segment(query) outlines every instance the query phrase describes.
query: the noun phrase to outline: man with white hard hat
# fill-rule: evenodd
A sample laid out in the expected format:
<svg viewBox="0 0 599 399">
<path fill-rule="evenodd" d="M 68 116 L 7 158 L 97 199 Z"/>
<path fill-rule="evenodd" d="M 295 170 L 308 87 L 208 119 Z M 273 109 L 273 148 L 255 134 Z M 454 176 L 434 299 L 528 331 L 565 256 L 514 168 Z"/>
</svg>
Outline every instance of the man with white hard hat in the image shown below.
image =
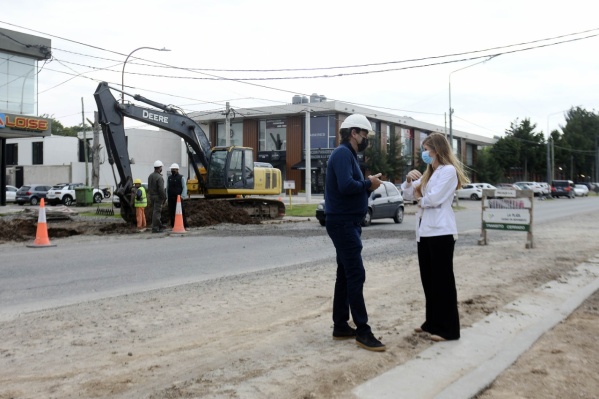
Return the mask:
<svg viewBox="0 0 599 399">
<path fill-rule="evenodd" d="M 181 200 L 187 197 L 187 189 L 185 177 L 179 174 L 179 166 L 177 163 L 173 163 L 170 167 L 171 173 L 167 179 L 167 186 L 166 186 L 170 223 L 171 227 L 174 227 L 176 213 L 177 197 L 181 195 Z M 187 221 L 183 201 L 181 201 L 182 215 L 184 227 L 187 229 Z"/>
<path fill-rule="evenodd" d="M 161 209 L 166 199 L 166 195 L 164 187 L 164 180 L 161 174 L 162 172 L 163 163 L 159 160 L 154 162 L 154 172 L 149 175 L 148 182 L 148 191 L 153 210 L 152 217 L 152 233 L 158 233 L 164 231 L 165 227 L 161 221 Z"/>
<path fill-rule="evenodd" d="M 333 151 L 328 160 L 325 187 L 325 202 L 326 230 L 334 245 L 336 252 L 337 267 L 333 301 L 333 340 L 353 339 L 362 348 L 373 351 L 383 351 L 387 348 L 374 335 L 369 324 L 363 292 L 363 288 L 366 276 L 362 258 L 361 224 L 368 209 L 368 198 L 371 192 L 380 186 L 379 174 L 365 178 L 360 168 L 357 155 L 368 147 L 368 136 L 372 130 L 371 122 L 363 115 L 351 114 L 342 122 L 340 130 L 340 145 Z M 356 328 L 355 329 L 348 324 L 351 315 Z"/>
</svg>

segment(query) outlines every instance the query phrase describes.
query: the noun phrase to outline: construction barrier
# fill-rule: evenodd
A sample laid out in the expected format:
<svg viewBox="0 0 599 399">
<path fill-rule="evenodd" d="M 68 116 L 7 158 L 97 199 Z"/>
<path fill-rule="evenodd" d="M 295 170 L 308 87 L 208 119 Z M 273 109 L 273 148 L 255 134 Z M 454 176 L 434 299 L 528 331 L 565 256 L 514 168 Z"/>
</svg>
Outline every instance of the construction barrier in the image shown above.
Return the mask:
<svg viewBox="0 0 599 399">
<path fill-rule="evenodd" d="M 184 226 L 182 214 L 182 209 L 181 198 L 179 194 L 177 197 L 177 202 L 175 216 L 174 227 L 173 225 L 172 233 L 186 233 Z"/>
<path fill-rule="evenodd" d="M 48 232 L 46 217 L 45 206 L 45 202 L 43 197 L 40 201 L 40 205 L 37 225 L 36 238 L 33 243 L 26 246 L 33 248 L 48 247 L 52 247 L 57 246 L 50 243 Z"/>
</svg>

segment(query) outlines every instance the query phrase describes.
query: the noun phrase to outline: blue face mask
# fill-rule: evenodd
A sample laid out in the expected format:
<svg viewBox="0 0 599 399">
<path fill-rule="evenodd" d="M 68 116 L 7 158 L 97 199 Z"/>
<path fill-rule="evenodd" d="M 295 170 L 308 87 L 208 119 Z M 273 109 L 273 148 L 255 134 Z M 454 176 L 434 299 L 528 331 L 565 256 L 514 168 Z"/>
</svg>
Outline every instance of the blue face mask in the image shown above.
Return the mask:
<svg viewBox="0 0 599 399">
<path fill-rule="evenodd" d="M 427 164 L 432 164 L 434 158 L 429 155 L 429 151 L 422 151 L 421 156 L 422 160 Z"/>
</svg>

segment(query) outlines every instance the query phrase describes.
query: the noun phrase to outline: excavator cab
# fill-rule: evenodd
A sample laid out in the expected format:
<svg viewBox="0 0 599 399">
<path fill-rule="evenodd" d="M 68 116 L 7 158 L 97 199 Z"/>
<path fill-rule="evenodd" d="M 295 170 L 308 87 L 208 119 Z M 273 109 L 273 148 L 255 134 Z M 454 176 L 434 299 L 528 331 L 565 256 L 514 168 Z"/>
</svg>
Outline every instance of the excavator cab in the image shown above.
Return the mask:
<svg viewBox="0 0 599 399">
<path fill-rule="evenodd" d="M 246 189 L 253 190 L 254 184 L 253 175 L 254 177 L 253 152 L 252 148 L 238 147 L 217 147 L 212 150 L 209 162 L 209 170 L 206 187 L 208 192 L 216 195 L 221 194 L 227 194 L 230 190 L 237 189 Z"/>
</svg>

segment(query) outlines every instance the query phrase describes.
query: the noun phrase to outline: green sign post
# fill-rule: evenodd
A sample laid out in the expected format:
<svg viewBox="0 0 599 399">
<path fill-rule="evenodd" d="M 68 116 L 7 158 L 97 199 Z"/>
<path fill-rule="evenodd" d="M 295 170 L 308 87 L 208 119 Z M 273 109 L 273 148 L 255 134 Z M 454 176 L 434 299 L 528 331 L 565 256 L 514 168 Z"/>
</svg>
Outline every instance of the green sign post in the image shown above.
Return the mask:
<svg viewBox="0 0 599 399">
<path fill-rule="evenodd" d="M 491 190 L 483 189 L 481 221 L 482 230 L 478 245 L 487 245 L 488 241 L 488 237 L 487 230 L 493 230 L 516 231 L 527 232 L 527 238 L 525 247 L 529 249 L 534 247 L 532 222 L 533 216 L 534 194 L 532 190 Z"/>
</svg>

